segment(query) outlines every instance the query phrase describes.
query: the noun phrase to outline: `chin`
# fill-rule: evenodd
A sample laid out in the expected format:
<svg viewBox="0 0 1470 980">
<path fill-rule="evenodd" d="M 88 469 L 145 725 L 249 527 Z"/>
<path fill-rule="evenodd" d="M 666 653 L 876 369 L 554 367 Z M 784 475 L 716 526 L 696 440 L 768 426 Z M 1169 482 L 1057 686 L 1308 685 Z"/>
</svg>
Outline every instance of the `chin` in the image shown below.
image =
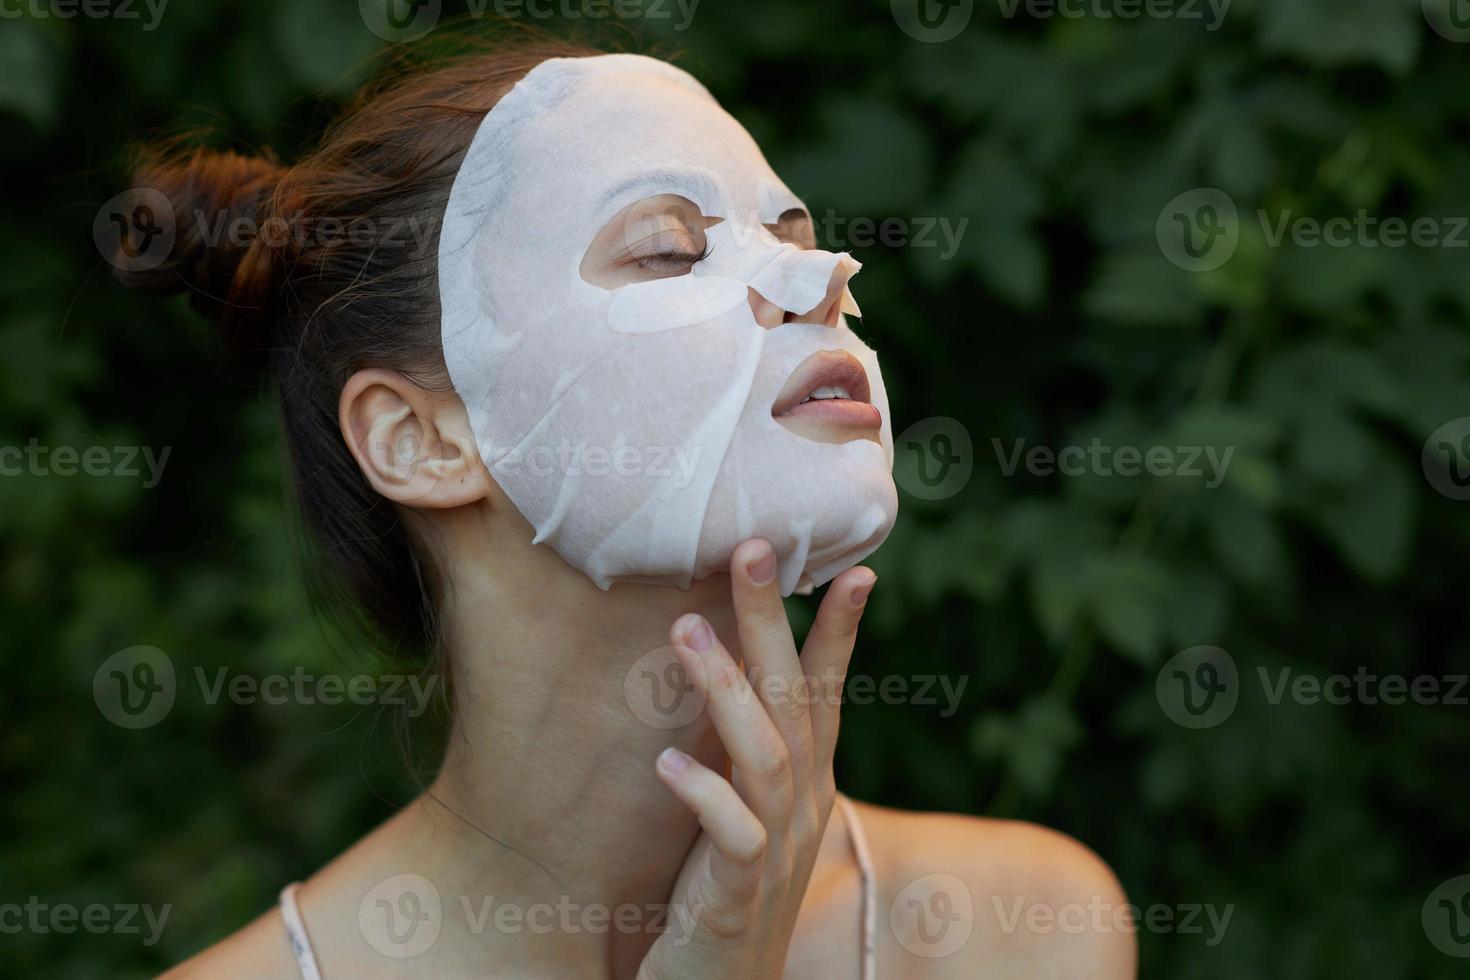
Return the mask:
<svg viewBox="0 0 1470 980">
<path fill-rule="evenodd" d="M 734 550 L 742 541 L 758 537 L 768 540 L 777 552 L 781 592 L 786 595 L 825 583 L 867 557 L 881 545 L 894 526 L 898 509 L 897 492 L 883 448 L 871 443 L 867 460 L 848 458 L 826 467 L 806 469 L 801 474 L 788 474 L 779 488 L 766 487 L 759 511 L 749 507 L 751 501 L 723 499 L 711 510 L 722 518 L 706 524 L 700 543 L 697 579 L 725 569 Z"/>
</svg>

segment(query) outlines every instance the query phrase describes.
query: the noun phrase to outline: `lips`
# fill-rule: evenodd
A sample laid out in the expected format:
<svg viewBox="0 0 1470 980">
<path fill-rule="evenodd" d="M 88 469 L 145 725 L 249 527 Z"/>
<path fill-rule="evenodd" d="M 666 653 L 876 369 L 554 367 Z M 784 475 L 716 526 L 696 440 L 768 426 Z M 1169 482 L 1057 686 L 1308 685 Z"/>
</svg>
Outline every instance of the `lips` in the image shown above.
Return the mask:
<svg viewBox="0 0 1470 980">
<path fill-rule="evenodd" d="M 862 364 L 849 352 L 838 350 L 826 350 L 812 354 L 797 367 L 772 406 L 772 416 L 778 419 L 799 419 L 860 428 L 878 428 L 881 424 L 881 414 L 870 402 L 870 384 Z"/>
</svg>

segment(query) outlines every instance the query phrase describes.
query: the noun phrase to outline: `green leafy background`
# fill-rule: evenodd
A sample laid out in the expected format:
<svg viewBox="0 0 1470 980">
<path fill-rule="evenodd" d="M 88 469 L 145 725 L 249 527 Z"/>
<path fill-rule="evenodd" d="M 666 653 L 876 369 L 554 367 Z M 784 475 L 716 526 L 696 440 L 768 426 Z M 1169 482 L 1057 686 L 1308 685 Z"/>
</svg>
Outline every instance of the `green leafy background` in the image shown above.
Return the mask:
<svg viewBox="0 0 1470 980">
<path fill-rule="evenodd" d="M 959 492 L 932 502 L 906 490 L 898 529 L 874 560 L 881 577 L 854 670 L 874 676 L 967 678 L 958 712 L 922 704 L 848 706 L 838 776 L 850 795 L 900 806 L 1022 817 L 1066 829 L 1106 857 L 1137 904 L 1235 906 L 1225 940 L 1148 931 L 1140 937 L 1144 977 L 1452 977 L 1465 969 L 1427 941 L 1419 912 L 1435 886 L 1470 869 L 1465 706 L 1270 703 L 1256 672 L 1434 675 L 1464 673 L 1468 505 L 1434 491 L 1419 462 L 1431 432 L 1470 413 L 1470 253 L 1463 249 L 1272 245 L 1254 214 L 1470 216 L 1470 48 L 1431 31 L 1419 0 L 1235 0 L 1217 31 L 1198 20 L 1088 16 L 1008 18 L 985 0 L 955 39 L 924 44 L 902 31 L 888 0 L 703 0 L 686 32 L 651 17 L 623 25 L 621 45 L 673 49 L 747 125 L 819 217 L 969 220 L 955 256 L 915 245 L 859 247 L 863 335 L 881 352 L 898 432 L 927 418 L 952 417 L 969 437 L 971 475 Z M 234 382 L 216 336 L 180 302 L 151 303 L 115 287 L 90 237 L 94 214 L 124 184 L 119 151 L 157 128 L 208 127 L 243 148 L 275 147 L 288 159 L 310 143 L 380 47 L 351 0 L 174 0 L 153 31 L 141 20 L 25 15 L 1 20 L 0 446 L 172 446 L 164 478 L 0 477 L 0 656 L 5 676 L 0 744 L 0 902 L 171 904 L 159 944 L 129 934 L 0 933 L 6 973 L 55 977 L 147 976 L 228 933 L 366 830 L 413 791 L 390 717 L 353 707 L 206 704 L 192 674 L 357 671 L 370 655 L 343 652 L 307 609 L 294 567 L 277 427 L 268 395 Z M 1234 448 L 1227 479 L 1004 474 L 994 445 L 1086 446 L 1095 436 L 1112 445 Z M 1228 649 L 1244 678 L 1236 712 L 1220 726 L 1196 732 L 1172 723 L 1155 696 L 1155 677 L 1169 655 L 1200 643 Z M 141 643 L 168 652 L 182 692 L 164 722 L 137 732 L 111 726 L 92 701 L 92 678 L 106 656 Z M 1241 244 L 1223 268 L 1191 274 L 1165 260 L 1154 224 L 1172 198 L 1197 187 L 1221 188 L 1241 207 Z M 899 481 L 913 488 L 922 459 L 900 440 Z"/>
</svg>

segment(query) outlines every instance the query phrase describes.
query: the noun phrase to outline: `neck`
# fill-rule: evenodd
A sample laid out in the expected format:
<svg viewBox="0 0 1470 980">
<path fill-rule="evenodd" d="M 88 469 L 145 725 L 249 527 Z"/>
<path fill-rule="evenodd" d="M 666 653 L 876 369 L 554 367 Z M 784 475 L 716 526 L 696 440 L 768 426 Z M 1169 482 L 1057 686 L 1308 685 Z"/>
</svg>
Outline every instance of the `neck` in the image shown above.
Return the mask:
<svg viewBox="0 0 1470 980">
<path fill-rule="evenodd" d="M 412 821 L 431 821 L 449 833 L 410 834 L 434 852 L 424 856 L 444 902 L 446 932 L 468 913 L 486 923 L 478 945 L 502 938 L 517 959 L 587 975 L 631 976 L 655 937 L 659 918 L 698 831 L 696 819 L 655 776 L 654 759 L 673 744 L 720 771 L 728 764 L 718 740 L 690 691 L 683 692 L 668 639 L 669 626 L 684 612 L 700 611 L 735 649 L 728 579 L 717 575 L 688 589 L 620 584 L 604 593 L 545 548 L 532 548 L 512 563 L 476 562 L 452 572 L 453 594 L 445 599 L 446 649 L 454 693 L 455 721 L 441 772 L 424 801 L 405 815 Z M 522 928 L 511 936 L 495 926 L 496 911 L 507 906 L 549 917 L 551 929 Z M 515 574 L 493 571 L 515 565 Z"/>
</svg>

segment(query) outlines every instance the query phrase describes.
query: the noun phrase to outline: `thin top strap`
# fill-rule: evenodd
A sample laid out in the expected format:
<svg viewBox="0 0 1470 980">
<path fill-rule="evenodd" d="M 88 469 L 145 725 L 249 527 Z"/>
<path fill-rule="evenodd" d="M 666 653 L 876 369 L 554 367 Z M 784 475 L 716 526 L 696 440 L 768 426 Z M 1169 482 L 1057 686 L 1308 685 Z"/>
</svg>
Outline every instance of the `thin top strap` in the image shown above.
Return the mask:
<svg viewBox="0 0 1470 980">
<path fill-rule="evenodd" d="M 838 793 L 836 800 L 842 807 L 860 876 L 862 887 L 861 947 L 862 955 L 861 980 L 876 980 L 876 944 L 877 922 L 876 883 L 871 855 L 866 837 L 851 801 L 844 795 Z"/>
<path fill-rule="evenodd" d="M 297 903 L 296 895 L 301 883 L 291 883 L 284 888 L 280 895 L 280 904 L 282 917 L 291 947 L 303 980 L 323 980 Z"/>
</svg>

